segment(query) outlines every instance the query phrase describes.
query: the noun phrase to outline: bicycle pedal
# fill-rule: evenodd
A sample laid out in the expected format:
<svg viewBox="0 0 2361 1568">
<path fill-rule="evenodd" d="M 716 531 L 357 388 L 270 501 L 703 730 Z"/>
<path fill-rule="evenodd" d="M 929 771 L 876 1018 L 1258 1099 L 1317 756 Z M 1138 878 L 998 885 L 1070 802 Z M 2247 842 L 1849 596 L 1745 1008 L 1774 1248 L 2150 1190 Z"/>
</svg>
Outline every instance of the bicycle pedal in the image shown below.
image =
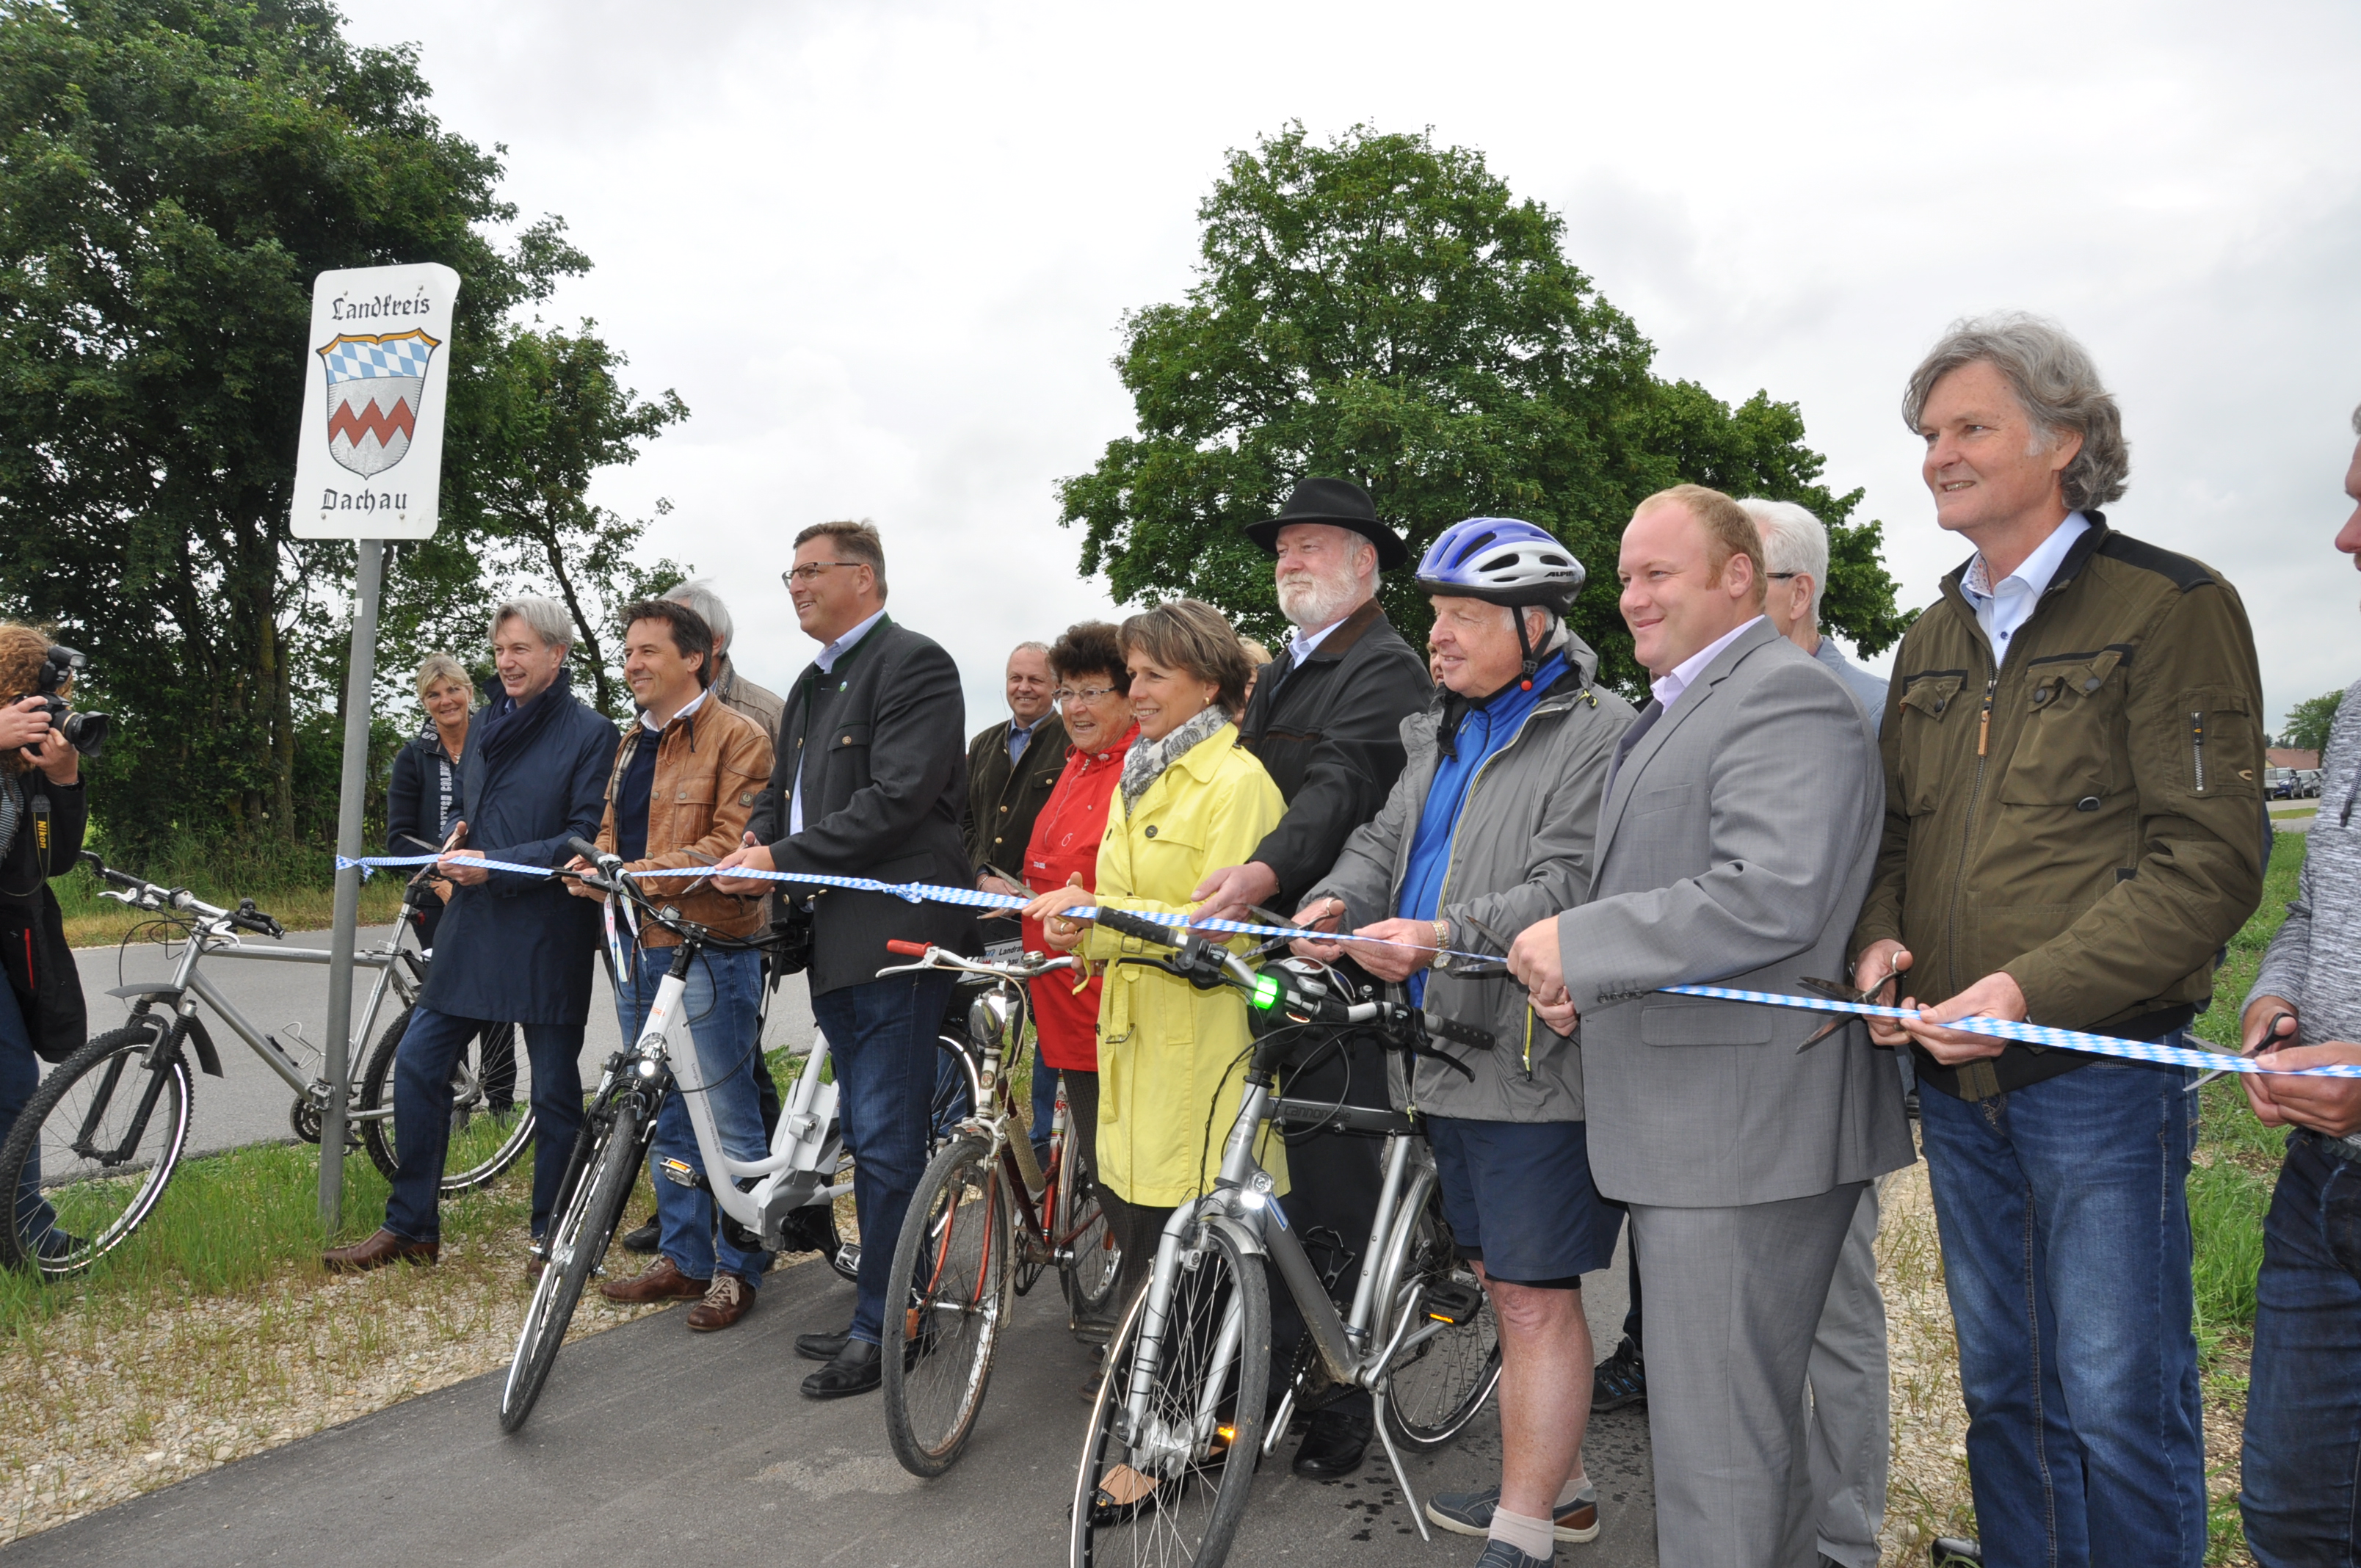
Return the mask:
<svg viewBox="0 0 2361 1568">
<path fill-rule="evenodd" d="M 1484 1299 L 1480 1288 L 1446 1281 L 1431 1285 L 1422 1306 L 1429 1320 L 1453 1327 L 1461 1326 L 1472 1321 L 1480 1313 Z"/>
<path fill-rule="evenodd" d="M 666 1157 L 656 1161 L 658 1172 L 666 1179 L 677 1185 L 693 1190 L 702 1189 L 707 1185 L 703 1175 L 686 1163 L 676 1158 Z"/>
<path fill-rule="evenodd" d="M 862 1249 L 859 1243 L 847 1243 L 839 1248 L 836 1260 L 839 1266 L 847 1271 L 857 1272 L 861 1264 Z"/>
</svg>

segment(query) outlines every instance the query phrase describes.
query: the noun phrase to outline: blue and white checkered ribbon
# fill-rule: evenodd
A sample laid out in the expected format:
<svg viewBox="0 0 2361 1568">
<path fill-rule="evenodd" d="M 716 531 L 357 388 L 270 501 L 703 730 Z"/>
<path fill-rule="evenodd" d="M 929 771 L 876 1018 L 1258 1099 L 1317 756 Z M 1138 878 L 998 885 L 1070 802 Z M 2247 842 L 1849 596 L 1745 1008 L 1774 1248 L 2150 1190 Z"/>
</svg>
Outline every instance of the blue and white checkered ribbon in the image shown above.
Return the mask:
<svg viewBox="0 0 2361 1568">
<path fill-rule="evenodd" d="M 726 873 L 730 877 L 883 894 L 915 904 L 930 902 L 980 908 L 1018 910 L 1032 901 L 1024 897 L 936 884 L 914 883 L 895 884 L 872 879 L 798 872 L 761 871 L 740 866 Z M 1326 941 L 1353 941 L 1389 946 L 1414 946 L 1352 934 L 1199 917 L 1175 913 L 1133 910 L 1122 912 L 1174 928 L 1238 935 Z M 376 868 L 418 866 L 435 862 L 439 856 L 337 858 L 337 869 L 359 868 L 365 878 Z M 479 859 L 471 862 L 492 871 L 547 877 L 558 874 L 553 870 Z M 705 874 L 696 868 L 624 872 L 631 878 L 682 879 Z M 1079 906 L 1061 911 L 1064 916 L 1084 922 L 1097 917 L 1095 906 Z M 1444 956 L 1488 962 L 1488 956 L 1445 948 Z"/>
<path fill-rule="evenodd" d="M 1977 1017 L 1955 1021 L 1950 1027 L 2016 1042 L 2147 1062 L 2224 1071 L 2266 1071 L 2252 1058 L 1997 1018 Z M 1019 909 L 1030 901 L 1018 896 L 934 884 L 891 884 L 873 879 L 736 868 L 729 875 L 751 879 L 883 894 L 916 903 L 932 902 L 982 908 Z M 1904 1019 L 1918 1016 L 1911 1009 L 1708 985 L 1681 985 L 1661 988 L 1667 993 L 1810 1011 Z M 1205 920 L 1176 913 L 1129 911 L 1135 916 L 1176 928 L 1260 937 L 1370 942 L 1389 946 L 1411 946 L 1354 935 L 1224 920 Z M 439 856 L 337 858 L 337 869 L 359 868 L 365 877 L 379 867 L 413 867 L 435 862 Z M 2361 1064 L 2334 1064 L 2290 1071 L 2290 1075 L 2361 1078 Z M 487 860 L 475 862 L 489 870 L 543 877 L 558 874 L 551 869 Z M 634 878 L 683 878 L 700 874 L 695 870 L 664 869 L 625 872 Z M 1078 921 L 1095 918 L 1096 908 L 1083 905 L 1062 912 Z M 1444 949 L 1447 956 L 1477 960 L 1488 956 Z"/>
<path fill-rule="evenodd" d="M 1993 1017 L 1973 1017 L 1955 1021 L 1946 1026 L 2026 1044 L 2155 1063 L 2234 1072 L 2258 1072 L 2267 1070 L 2252 1058 Z M 1900 1019 L 1916 1019 L 1916 1010 L 1874 1004 L 1705 985 L 1685 985 L 1662 988 L 1671 993 L 1818 1012 Z M 2282 1069 L 2285 1075 L 2361 1078 L 2361 1064 L 2333 1064 L 2302 1069 Z"/>
</svg>

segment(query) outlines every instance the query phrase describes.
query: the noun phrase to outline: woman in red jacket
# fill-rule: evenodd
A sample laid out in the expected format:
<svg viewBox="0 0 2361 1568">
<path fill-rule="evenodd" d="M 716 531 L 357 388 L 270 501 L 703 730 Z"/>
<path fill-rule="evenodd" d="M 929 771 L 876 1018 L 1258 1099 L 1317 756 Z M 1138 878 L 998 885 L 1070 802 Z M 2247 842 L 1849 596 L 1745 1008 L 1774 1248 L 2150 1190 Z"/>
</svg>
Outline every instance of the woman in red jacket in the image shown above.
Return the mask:
<svg viewBox="0 0 2361 1568">
<path fill-rule="evenodd" d="M 1088 620 L 1070 628 L 1049 652 L 1060 707 L 1071 744 L 1063 771 L 1037 821 L 1022 865 L 1027 883 L 1038 893 L 1061 885 L 1093 886 L 1098 852 L 1126 752 L 1138 731 L 1128 707 L 1129 678 L 1115 625 Z M 1102 981 L 1093 977 L 1079 993 L 1062 970 L 1034 981 L 1030 991 L 1042 1063 L 1062 1074 L 1069 1102 L 1069 1139 L 1086 1177 L 1094 1172 L 1098 1102 L 1096 1035 Z M 1023 921 L 1024 948 L 1036 952 L 1051 950 L 1039 921 Z M 1112 1324 L 1083 1324 L 1086 1337 L 1104 1338 Z"/>
</svg>

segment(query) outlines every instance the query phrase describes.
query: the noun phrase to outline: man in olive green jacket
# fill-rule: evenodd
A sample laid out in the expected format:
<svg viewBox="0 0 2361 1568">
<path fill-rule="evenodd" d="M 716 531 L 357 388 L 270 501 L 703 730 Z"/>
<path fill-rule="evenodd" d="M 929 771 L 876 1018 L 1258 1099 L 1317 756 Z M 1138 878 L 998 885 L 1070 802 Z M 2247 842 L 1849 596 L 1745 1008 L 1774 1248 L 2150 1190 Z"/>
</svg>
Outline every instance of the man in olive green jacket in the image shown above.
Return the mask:
<svg viewBox="0 0 2361 1568">
<path fill-rule="evenodd" d="M 2260 681 L 2249 625 L 2235 590 L 2204 565 L 2114 532 L 2096 508 L 2122 494 L 2128 458 L 2115 406 L 2080 345 L 2050 323 L 2012 315 L 1958 324 L 1912 377 L 1904 412 L 1928 446 L 1923 467 L 1940 524 L 1978 546 L 1903 640 L 1881 729 L 1888 802 L 1877 868 L 1854 937 L 1857 983 L 1868 988 L 1899 968 L 1905 1005 L 1939 1003 L 1872 1037 L 1916 1052 L 1924 1137 L 1958 1336 L 1976 1515 L 1990 1562 L 2198 1566 L 2206 1548 L 2206 1502 L 2185 1188 L 2196 1116 L 2186 1069 L 2008 1043 L 1942 1025 L 1982 1014 L 2175 1044 L 2210 998 L 2216 956 L 2258 903 L 2266 850 Z"/>
</svg>

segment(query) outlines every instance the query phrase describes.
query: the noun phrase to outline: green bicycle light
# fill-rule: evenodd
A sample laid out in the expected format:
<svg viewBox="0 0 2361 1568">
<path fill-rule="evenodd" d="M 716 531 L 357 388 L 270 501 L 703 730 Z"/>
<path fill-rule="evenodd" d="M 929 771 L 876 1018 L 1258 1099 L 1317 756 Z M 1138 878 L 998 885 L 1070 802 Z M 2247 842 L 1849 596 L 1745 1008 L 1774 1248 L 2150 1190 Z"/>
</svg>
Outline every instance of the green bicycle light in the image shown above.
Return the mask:
<svg viewBox="0 0 2361 1568">
<path fill-rule="evenodd" d="M 1258 975 L 1256 980 L 1250 1000 L 1253 1006 L 1259 1010 L 1268 1010 L 1277 1004 L 1282 994 L 1281 987 L 1276 980 L 1267 975 Z"/>
</svg>

